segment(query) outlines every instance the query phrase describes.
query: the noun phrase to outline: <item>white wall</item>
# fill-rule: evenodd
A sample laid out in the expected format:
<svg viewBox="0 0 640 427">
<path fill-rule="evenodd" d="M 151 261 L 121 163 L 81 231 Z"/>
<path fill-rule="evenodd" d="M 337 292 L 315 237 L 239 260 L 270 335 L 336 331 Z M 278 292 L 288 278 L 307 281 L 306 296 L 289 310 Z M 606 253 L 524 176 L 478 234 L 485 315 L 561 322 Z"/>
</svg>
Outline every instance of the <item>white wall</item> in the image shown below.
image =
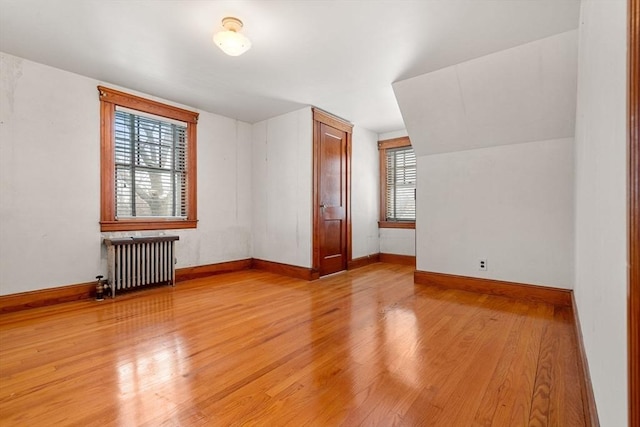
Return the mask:
<svg viewBox="0 0 640 427">
<path fill-rule="evenodd" d="M 417 230 L 417 269 L 421 270 L 565 288 L 573 287 L 573 138 L 534 142 L 418 157 Z M 488 260 L 488 271 L 480 271 L 477 264 L 480 257 Z"/>
<path fill-rule="evenodd" d="M 253 240 L 253 258 L 310 268 L 312 264 L 312 171 L 313 127 L 311 107 L 306 107 L 297 111 L 279 116 L 254 124 L 252 136 Z M 379 175 L 377 141 L 377 134 L 356 126 L 352 136 L 352 257 L 356 258 L 380 252 L 377 227 L 379 195 Z"/>
<path fill-rule="evenodd" d="M 516 143 L 573 137 L 575 124 L 578 31 L 572 30 L 484 56 L 409 79 L 394 83 L 393 88 L 416 154 L 420 156 Z"/>
<path fill-rule="evenodd" d="M 297 111 L 253 124 L 251 161 L 252 177 L 253 258 L 311 268 L 312 264 L 312 138 L 313 129 L 311 107 L 306 107 Z"/>
<path fill-rule="evenodd" d="M 377 146 L 378 134 L 358 126 L 354 126 L 352 137 L 352 176 L 351 181 L 352 231 L 352 258 L 355 259 L 380 252 L 380 242 L 378 234 L 379 204 L 379 154 Z"/>
<path fill-rule="evenodd" d="M 99 103 L 96 85 L 105 83 L 8 55 L 0 54 L 0 294 L 8 294 L 90 281 L 98 274 L 105 274 L 105 256 L 98 222 L 100 205 Z M 250 125 L 201 111 L 198 127 L 198 216 L 200 221 L 197 229 L 164 233 L 181 235 L 178 244 L 178 268 L 251 257 L 250 224 L 250 156 Z"/>
<path fill-rule="evenodd" d="M 571 288 L 574 280 L 573 257 L 573 138 L 575 123 L 578 30 L 572 30 L 484 56 L 393 84 L 393 88 L 418 160 L 416 241 L 417 269 L 558 287 Z M 488 271 L 480 271 L 477 266 L 479 258 L 488 258 Z"/>
<path fill-rule="evenodd" d="M 576 274 L 575 295 L 601 426 L 627 426 L 627 340 L 626 315 L 627 288 L 626 167 L 626 42 L 627 2 L 623 0 L 592 1 L 582 1 L 581 15 L 576 136 Z"/>
<path fill-rule="evenodd" d="M 252 125 L 201 111 L 198 126 L 198 229 L 177 231 L 101 233 L 98 224 L 100 204 L 99 103 L 96 86 L 105 83 L 5 54 L 0 54 L 1 87 L 0 112 L 0 295 L 92 281 L 95 275 L 106 273 L 106 253 L 101 240 L 108 236 L 172 234 L 181 236 L 177 246 L 178 268 L 253 257 L 305 267 L 312 266 L 312 117 L 310 107 Z M 355 257 L 379 252 L 379 243 L 377 231 L 378 177 L 376 134 L 356 126 L 353 139 L 354 192 L 353 197 L 353 248 Z"/>
<path fill-rule="evenodd" d="M 416 234 L 414 229 L 379 228 L 380 244 L 380 253 L 387 254 L 392 254 L 414 256 L 416 255 Z M 408 136 L 406 129 L 403 129 L 395 131 L 378 134 L 378 140 L 384 140 L 398 138 Z"/>
<path fill-rule="evenodd" d="M 382 133 L 378 134 L 378 140 L 383 140 L 399 138 L 408 136 L 408 133 L 406 129 L 400 129 L 400 130 Z"/>
<path fill-rule="evenodd" d="M 246 259 L 251 257 L 251 125 L 247 123 L 206 112 L 201 111 L 198 124 L 198 213 L 199 221 L 197 230 L 177 230 L 165 232 L 181 236 L 176 247 L 178 261 L 177 267 L 203 265 L 241 259 Z"/>
<path fill-rule="evenodd" d="M 392 254 L 412 256 L 416 256 L 416 233 L 414 229 L 379 228 L 380 240 L 380 253 L 387 254 Z"/>
</svg>

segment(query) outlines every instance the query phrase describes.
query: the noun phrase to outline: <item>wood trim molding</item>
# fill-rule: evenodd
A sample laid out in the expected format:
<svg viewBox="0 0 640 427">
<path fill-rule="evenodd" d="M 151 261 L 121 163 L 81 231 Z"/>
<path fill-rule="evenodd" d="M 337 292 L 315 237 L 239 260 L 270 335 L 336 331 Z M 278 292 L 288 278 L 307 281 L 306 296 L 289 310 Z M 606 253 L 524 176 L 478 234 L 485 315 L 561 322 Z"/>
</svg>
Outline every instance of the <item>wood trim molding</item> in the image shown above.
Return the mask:
<svg viewBox="0 0 640 427">
<path fill-rule="evenodd" d="M 265 271 L 286 276 L 309 281 L 315 280 L 319 278 L 319 272 L 315 269 L 296 266 L 258 259 L 252 259 L 252 269 Z"/>
<path fill-rule="evenodd" d="M 100 170 L 101 192 L 100 197 L 101 203 L 100 224 L 102 232 L 118 231 L 180 229 L 197 227 L 197 124 L 199 113 L 122 92 L 101 86 L 97 86 L 100 103 L 100 141 L 101 165 Z M 182 121 L 187 123 L 187 163 L 188 167 L 186 179 L 187 203 L 187 219 L 138 219 L 134 218 L 116 219 L 115 204 L 115 184 L 114 177 L 115 171 L 113 126 L 116 106 L 126 107 L 160 116 Z"/>
<path fill-rule="evenodd" d="M 67 302 L 93 298 L 95 294 L 96 281 L 84 283 L 64 286 L 19 293 L 0 296 L 0 314 L 28 309 L 54 305 Z M 249 269 L 253 266 L 253 259 L 246 259 L 244 260 L 232 261 L 206 265 L 176 269 L 176 281 L 179 282 L 224 273 Z"/>
<path fill-rule="evenodd" d="M 375 253 L 377 254 L 373 254 L 351 260 L 348 263 L 348 270 L 351 270 L 363 267 L 372 264 L 380 262 L 380 253 Z"/>
<path fill-rule="evenodd" d="M 101 231 L 104 232 L 121 231 L 144 230 L 155 230 L 178 229 L 196 228 L 198 220 L 171 220 L 167 219 L 151 220 L 141 220 L 131 219 L 133 220 L 119 221 L 101 221 Z"/>
<path fill-rule="evenodd" d="M 66 302 L 94 298 L 96 282 L 84 283 L 0 296 L 0 314 L 28 309 L 54 305 Z M 176 269 L 176 281 L 178 282 L 220 274 L 249 269 L 255 269 L 269 271 L 274 273 L 306 280 L 314 280 L 318 278 L 318 272 L 311 269 L 249 258 L 247 259 Z"/>
<path fill-rule="evenodd" d="M 379 150 L 395 148 L 407 147 L 412 145 L 409 136 L 403 136 L 405 137 L 393 138 L 394 139 L 380 140 L 378 142 L 378 146 Z"/>
<path fill-rule="evenodd" d="M 138 110 L 165 117 L 189 123 L 197 123 L 199 117 L 199 113 L 137 96 L 102 86 L 98 86 L 99 95 L 100 101 Z"/>
<path fill-rule="evenodd" d="M 378 221 L 378 227 L 381 228 L 385 228 L 406 229 L 415 229 L 416 225 L 415 221 L 388 221 L 380 220 L 382 221 Z"/>
<path fill-rule="evenodd" d="M 187 221 L 193 225 L 188 228 L 196 228 L 198 220 L 197 211 L 197 131 L 196 124 L 189 124 L 187 128 L 187 143 L 188 141 L 187 163 L 188 167 L 186 183 L 187 203 Z"/>
<path fill-rule="evenodd" d="M 6 313 L 28 309 L 48 306 L 73 301 L 87 299 L 93 297 L 95 293 L 96 282 L 84 283 L 51 288 L 6 295 L 0 296 L 0 313 Z"/>
<path fill-rule="evenodd" d="M 387 190 L 386 167 L 386 153 L 385 149 L 379 149 L 379 187 L 380 191 L 379 196 L 379 213 L 378 217 L 379 219 L 378 224 L 379 228 L 387 228 L 380 225 L 386 223 L 386 198 Z"/>
<path fill-rule="evenodd" d="M 381 253 L 380 254 L 380 262 L 395 264 L 406 265 L 416 267 L 416 256 Z"/>
<path fill-rule="evenodd" d="M 473 277 L 423 271 L 416 270 L 414 274 L 414 283 L 419 284 L 430 285 L 479 293 L 506 297 L 530 301 L 547 303 L 559 306 L 571 307 L 571 290 L 558 288 L 541 286 Z"/>
<path fill-rule="evenodd" d="M 251 258 L 246 259 L 176 269 L 176 281 L 180 282 L 219 274 L 251 269 L 261 270 L 309 281 L 319 279 L 319 272 L 312 269 Z M 67 302 L 94 298 L 96 282 L 83 283 L 0 296 L 0 314 L 53 305 Z"/>
<path fill-rule="evenodd" d="M 628 5 L 628 175 L 628 273 L 628 314 L 627 318 L 628 340 L 628 390 L 629 426 L 640 426 L 640 0 L 629 0 Z"/>
<path fill-rule="evenodd" d="M 573 317 L 573 323 L 575 336 L 577 341 L 576 344 L 578 356 L 578 367 L 580 375 L 581 389 L 583 391 L 582 398 L 585 421 L 585 426 L 590 427 L 599 427 L 599 422 L 593 389 L 591 381 L 589 368 L 585 350 L 581 326 L 574 294 L 571 291 L 571 302 Z"/>
<path fill-rule="evenodd" d="M 197 266 L 176 269 L 176 281 L 178 282 L 211 276 L 213 275 L 251 269 L 253 264 L 253 259 L 244 259 L 242 260 L 233 261 Z"/>
<path fill-rule="evenodd" d="M 314 121 L 320 122 L 344 132 L 351 134 L 353 129 L 353 125 L 348 121 L 343 119 L 324 111 L 314 107 L 312 108 L 313 116 Z"/>
<path fill-rule="evenodd" d="M 100 142 L 101 164 L 100 172 L 101 190 L 101 209 L 100 222 L 101 224 L 115 219 L 115 185 L 113 184 L 115 169 L 115 159 L 113 154 L 114 146 L 113 126 L 111 125 L 115 112 L 115 105 L 107 102 L 101 102 L 100 105 Z"/>
<path fill-rule="evenodd" d="M 416 256 L 382 253 L 377 253 L 362 257 L 349 261 L 348 266 L 349 270 L 358 268 L 375 263 L 380 262 L 402 265 L 406 265 L 415 267 L 416 263 Z"/>
<path fill-rule="evenodd" d="M 347 243 L 346 241 L 347 251 L 347 270 L 348 268 L 348 264 L 352 259 L 352 203 L 351 205 L 352 194 L 352 136 L 351 132 L 347 132 L 347 142 L 346 165 L 347 170 L 346 183 L 346 196 L 347 200 L 346 213 Z"/>
<path fill-rule="evenodd" d="M 312 161 L 312 244 L 312 265 L 314 269 L 318 270 L 320 265 L 320 230 L 319 225 L 320 221 L 319 200 L 319 156 L 318 152 L 319 148 L 320 130 L 320 122 L 314 119 L 313 122 L 313 126 Z"/>
</svg>

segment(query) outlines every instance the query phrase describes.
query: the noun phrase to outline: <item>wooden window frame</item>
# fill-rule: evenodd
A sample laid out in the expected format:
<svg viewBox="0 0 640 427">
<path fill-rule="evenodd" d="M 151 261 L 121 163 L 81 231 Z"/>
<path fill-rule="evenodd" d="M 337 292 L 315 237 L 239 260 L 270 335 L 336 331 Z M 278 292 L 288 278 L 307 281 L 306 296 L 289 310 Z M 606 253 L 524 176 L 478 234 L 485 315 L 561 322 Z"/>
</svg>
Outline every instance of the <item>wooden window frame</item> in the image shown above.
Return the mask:
<svg viewBox="0 0 640 427">
<path fill-rule="evenodd" d="M 401 221 L 387 221 L 386 216 L 386 195 L 387 189 L 386 172 L 386 157 L 388 149 L 411 147 L 411 142 L 409 137 L 401 137 L 392 139 L 378 141 L 380 177 L 380 209 L 378 225 L 381 228 L 415 229 L 415 220 Z"/>
<path fill-rule="evenodd" d="M 102 232 L 121 231 L 156 230 L 197 228 L 197 223 L 197 134 L 196 130 L 199 113 L 183 109 L 104 87 L 98 85 L 100 104 L 101 172 L 101 203 L 100 226 Z M 119 106 L 187 123 L 187 173 L 186 184 L 187 214 L 186 219 L 170 218 L 132 218 L 116 219 L 116 212 L 115 187 L 114 128 L 116 106 Z"/>
</svg>

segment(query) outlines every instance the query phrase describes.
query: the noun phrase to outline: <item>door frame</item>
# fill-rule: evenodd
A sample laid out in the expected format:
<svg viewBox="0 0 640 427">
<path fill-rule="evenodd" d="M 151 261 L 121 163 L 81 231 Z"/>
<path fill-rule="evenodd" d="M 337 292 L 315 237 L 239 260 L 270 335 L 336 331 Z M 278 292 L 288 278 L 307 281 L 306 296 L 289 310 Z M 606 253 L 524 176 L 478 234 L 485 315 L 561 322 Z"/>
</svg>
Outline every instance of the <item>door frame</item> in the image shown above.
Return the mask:
<svg viewBox="0 0 640 427">
<path fill-rule="evenodd" d="M 628 0 L 628 122 L 628 261 L 628 299 L 627 303 L 628 355 L 628 388 L 629 426 L 640 426 L 640 0 Z"/>
<path fill-rule="evenodd" d="M 312 235 L 313 243 L 313 250 L 312 269 L 315 274 L 319 274 L 321 258 L 320 253 L 320 216 L 319 173 L 320 167 L 319 163 L 320 159 L 320 124 L 324 124 L 346 133 L 346 204 L 345 212 L 346 220 L 346 237 L 347 241 L 346 268 L 352 259 L 352 234 L 351 211 L 351 169 L 352 135 L 353 125 L 347 121 L 316 108 L 312 108 L 313 116 L 313 193 L 312 197 L 313 213 L 313 231 Z"/>
</svg>

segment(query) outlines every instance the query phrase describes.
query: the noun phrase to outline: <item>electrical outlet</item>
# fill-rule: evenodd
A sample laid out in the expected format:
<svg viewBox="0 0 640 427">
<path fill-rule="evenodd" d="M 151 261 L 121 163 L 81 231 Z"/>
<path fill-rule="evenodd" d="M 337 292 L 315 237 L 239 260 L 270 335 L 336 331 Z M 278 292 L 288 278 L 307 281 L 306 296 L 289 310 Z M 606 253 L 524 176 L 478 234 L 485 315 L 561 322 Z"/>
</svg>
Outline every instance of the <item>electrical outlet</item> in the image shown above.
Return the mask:
<svg viewBox="0 0 640 427">
<path fill-rule="evenodd" d="M 478 261 L 478 269 L 481 271 L 487 271 L 488 269 L 487 259 L 485 258 L 480 258 Z"/>
</svg>

